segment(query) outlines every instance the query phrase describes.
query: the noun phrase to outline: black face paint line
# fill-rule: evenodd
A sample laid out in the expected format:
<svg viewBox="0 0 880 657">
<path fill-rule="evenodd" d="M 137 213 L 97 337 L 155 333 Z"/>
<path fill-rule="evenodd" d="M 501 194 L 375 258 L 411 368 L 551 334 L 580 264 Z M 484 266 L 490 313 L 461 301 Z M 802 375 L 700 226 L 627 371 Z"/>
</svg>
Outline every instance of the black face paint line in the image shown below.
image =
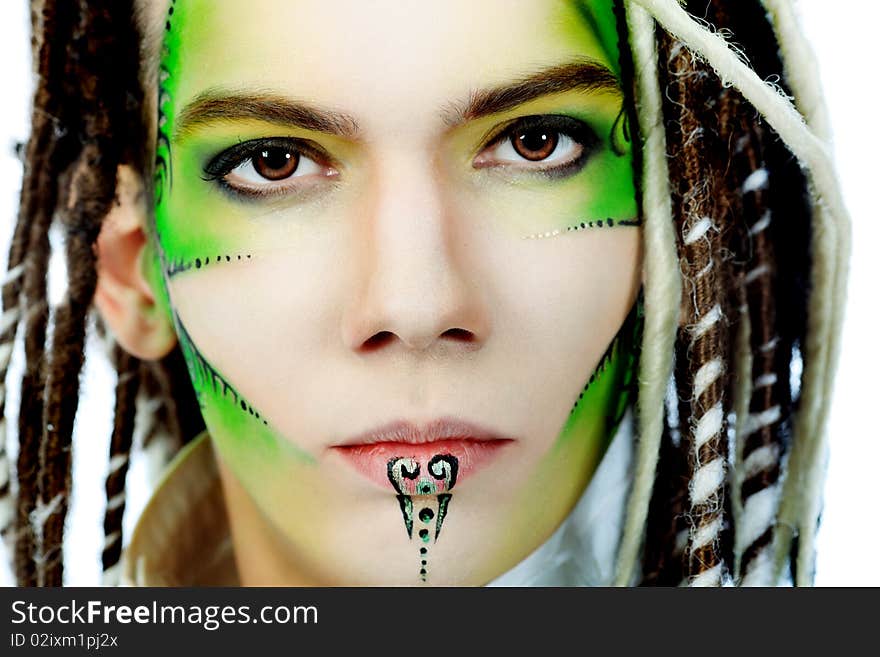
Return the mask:
<svg viewBox="0 0 880 657">
<path fill-rule="evenodd" d="M 614 352 L 618 347 L 620 342 L 620 336 L 618 335 L 612 341 L 606 349 L 584 387 L 581 391 L 571 411 L 573 413 L 581 402 L 584 396 L 595 382 L 607 368 L 612 359 Z"/>
<path fill-rule="evenodd" d="M 408 537 L 412 539 L 413 521 L 413 504 L 411 496 L 402 495 L 397 495 L 397 497 L 407 532 Z"/>
<path fill-rule="evenodd" d="M 626 155 L 629 150 L 631 143 L 631 133 L 629 125 L 629 119 L 625 104 L 623 105 L 612 126 L 609 140 L 613 152 L 619 157 Z"/>
<path fill-rule="evenodd" d="M 443 522 L 447 515 L 452 496 L 449 492 L 454 486 L 457 480 L 458 468 L 458 458 L 448 454 L 437 454 L 432 457 L 424 467 L 415 459 L 410 457 L 396 457 L 388 461 L 387 467 L 388 479 L 395 490 L 408 538 L 413 541 L 414 528 L 420 545 L 419 558 L 420 563 L 419 576 L 422 582 L 427 581 L 427 564 L 428 546 L 434 543 L 438 540 Z"/>
<path fill-rule="evenodd" d="M 168 262 L 164 249 L 160 249 L 160 257 L 162 258 L 163 268 L 169 280 L 181 273 L 195 269 L 196 270 L 204 269 L 210 266 L 220 263 L 244 262 L 252 260 L 253 254 L 244 253 L 232 254 L 207 255 L 204 257 L 198 257 L 188 260 L 179 259 Z M 161 235 L 159 242 L 161 246 Z"/>
<path fill-rule="evenodd" d="M 177 326 L 181 348 L 191 376 L 199 405 L 203 407 L 202 396 L 209 391 L 228 401 L 241 412 L 246 413 L 265 426 L 268 426 L 268 421 L 262 417 L 244 397 L 208 361 L 197 347 L 182 322 L 178 314 L 174 311 L 174 320 Z"/>
<path fill-rule="evenodd" d="M 572 232 L 598 228 L 633 227 L 638 227 L 642 225 L 642 218 L 636 217 L 637 218 L 619 219 L 607 218 L 603 219 L 583 221 L 568 227 L 528 235 L 522 238 L 528 240 L 545 239 L 561 235 Z"/>
<path fill-rule="evenodd" d="M 171 125 L 167 107 L 170 103 L 171 97 L 168 86 L 168 81 L 171 75 L 171 51 L 172 47 L 171 38 L 176 0 L 171 0 L 167 13 L 163 37 L 162 50 L 158 72 L 158 97 L 156 154 L 154 162 L 155 196 L 155 204 L 160 203 L 167 187 L 169 191 L 172 184 Z"/>
<path fill-rule="evenodd" d="M 627 407 L 626 401 L 635 393 L 636 377 L 636 366 L 643 325 L 643 303 L 640 296 L 626 317 L 618 333 L 606 349 L 571 409 L 570 414 L 575 412 L 589 390 L 606 371 L 611 363 L 616 353 L 625 358 L 626 362 L 623 368 L 623 374 L 618 383 L 623 393 L 621 397 L 625 402 L 619 404 L 612 418 L 611 426 L 616 428 L 622 419 Z"/>
<path fill-rule="evenodd" d="M 436 525 L 435 530 L 435 541 L 439 536 L 442 525 L 448 512 L 448 507 L 451 500 L 451 494 L 441 494 L 437 496 L 438 508 Z"/>
</svg>

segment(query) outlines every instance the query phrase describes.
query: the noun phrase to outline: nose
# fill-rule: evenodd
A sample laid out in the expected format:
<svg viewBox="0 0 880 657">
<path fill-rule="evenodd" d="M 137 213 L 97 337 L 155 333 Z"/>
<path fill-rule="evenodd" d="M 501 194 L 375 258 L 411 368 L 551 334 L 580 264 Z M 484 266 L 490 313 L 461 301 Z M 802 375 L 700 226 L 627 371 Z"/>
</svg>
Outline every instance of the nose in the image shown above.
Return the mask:
<svg viewBox="0 0 880 657">
<path fill-rule="evenodd" d="M 465 351 L 477 350 L 486 340 L 490 330 L 487 310 L 476 274 L 468 264 L 466 225 L 445 201 L 444 185 L 429 164 L 404 155 L 388 154 L 380 159 L 383 163 L 371 186 L 371 191 L 364 200 L 353 236 L 355 261 L 351 301 L 343 317 L 343 338 L 348 348 L 358 353 L 403 349 L 409 352 L 425 352 L 440 348 Z"/>
</svg>

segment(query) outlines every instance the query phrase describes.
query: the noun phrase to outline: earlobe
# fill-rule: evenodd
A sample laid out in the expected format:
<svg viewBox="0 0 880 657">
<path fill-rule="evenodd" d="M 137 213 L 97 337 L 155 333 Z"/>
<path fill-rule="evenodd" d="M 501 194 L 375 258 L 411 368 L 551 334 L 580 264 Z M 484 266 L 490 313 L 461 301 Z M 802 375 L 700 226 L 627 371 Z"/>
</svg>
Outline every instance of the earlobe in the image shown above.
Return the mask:
<svg viewBox="0 0 880 657">
<path fill-rule="evenodd" d="M 144 259 L 155 257 L 145 230 L 148 215 L 142 177 L 129 166 L 121 166 L 118 171 L 117 202 L 104 221 L 97 243 L 97 268 L 98 278 L 94 301 L 104 320 L 122 347 L 135 356 L 144 360 L 156 360 L 170 352 L 177 340 L 169 315 L 160 300 L 162 292 L 153 288 L 145 275 Z"/>
</svg>

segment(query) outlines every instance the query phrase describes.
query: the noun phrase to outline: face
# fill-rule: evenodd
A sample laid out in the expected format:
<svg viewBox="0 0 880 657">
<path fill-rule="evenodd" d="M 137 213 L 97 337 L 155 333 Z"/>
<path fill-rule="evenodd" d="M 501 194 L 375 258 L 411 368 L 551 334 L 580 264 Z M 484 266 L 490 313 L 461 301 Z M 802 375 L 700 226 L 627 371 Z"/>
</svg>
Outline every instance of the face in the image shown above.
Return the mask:
<svg viewBox="0 0 880 657">
<path fill-rule="evenodd" d="M 538 546 L 563 520 L 588 483 L 625 407 L 633 370 L 634 308 L 639 282 L 640 242 L 631 153 L 619 84 L 614 20 L 608 0 L 449 0 L 433 3 L 302 0 L 175 0 L 167 10 L 160 78 L 153 277 L 175 326 L 228 489 L 242 490 L 275 552 L 308 582 L 324 584 L 482 584 L 505 571 Z M 245 523 L 229 508 L 240 559 Z"/>
</svg>

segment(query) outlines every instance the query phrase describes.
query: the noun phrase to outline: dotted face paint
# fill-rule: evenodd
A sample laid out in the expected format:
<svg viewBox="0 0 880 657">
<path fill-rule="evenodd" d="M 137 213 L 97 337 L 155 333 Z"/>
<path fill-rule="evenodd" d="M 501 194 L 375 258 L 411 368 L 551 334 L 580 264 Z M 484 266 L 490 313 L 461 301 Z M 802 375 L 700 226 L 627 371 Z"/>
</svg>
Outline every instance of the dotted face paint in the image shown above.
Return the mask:
<svg viewBox="0 0 880 657">
<path fill-rule="evenodd" d="M 427 581 L 427 567 L 428 547 L 438 540 L 443 523 L 447 515 L 452 496 L 450 492 L 456 483 L 458 471 L 458 458 L 449 454 L 436 454 L 425 465 L 410 457 L 397 457 L 389 460 L 387 466 L 388 479 L 396 493 L 408 537 L 412 539 L 415 530 L 418 542 L 423 544 L 419 549 L 420 563 L 419 576 L 422 581 Z"/>
<path fill-rule="evenodd" d="M 192 261 L 187 262 L 182 260 L 168 263 L 167 262 L 165 272 L 169 279 L 181 273 L 194 269 L 200 269 L 203 267 L 207 267 L 213 263 L 228 263 L 234 261 L 240 262 L 244 260 L 246 261 L 252 259 L 252 254 L 239 254 L 231 255 L 227 254 L 225 255 L 207 256 L 203 258 L 196 258 Z"/>
<path fill-rule="evenodd" d="M 554 237 L 558 236 L 564 233 L 589 229 L 594 228 L 612 228 L 616 226 L 621 227 L 634 227 L 641 226 L 642 222 L 639 218 L 620 220 L 616 221 L 610 217 L 604 220 L 588 221 L 577 224 L 561 229 L 556 229 L 542 233 L 537 233 L 526 236 L 525 239 L 540 239 Z"/>
</svg>

